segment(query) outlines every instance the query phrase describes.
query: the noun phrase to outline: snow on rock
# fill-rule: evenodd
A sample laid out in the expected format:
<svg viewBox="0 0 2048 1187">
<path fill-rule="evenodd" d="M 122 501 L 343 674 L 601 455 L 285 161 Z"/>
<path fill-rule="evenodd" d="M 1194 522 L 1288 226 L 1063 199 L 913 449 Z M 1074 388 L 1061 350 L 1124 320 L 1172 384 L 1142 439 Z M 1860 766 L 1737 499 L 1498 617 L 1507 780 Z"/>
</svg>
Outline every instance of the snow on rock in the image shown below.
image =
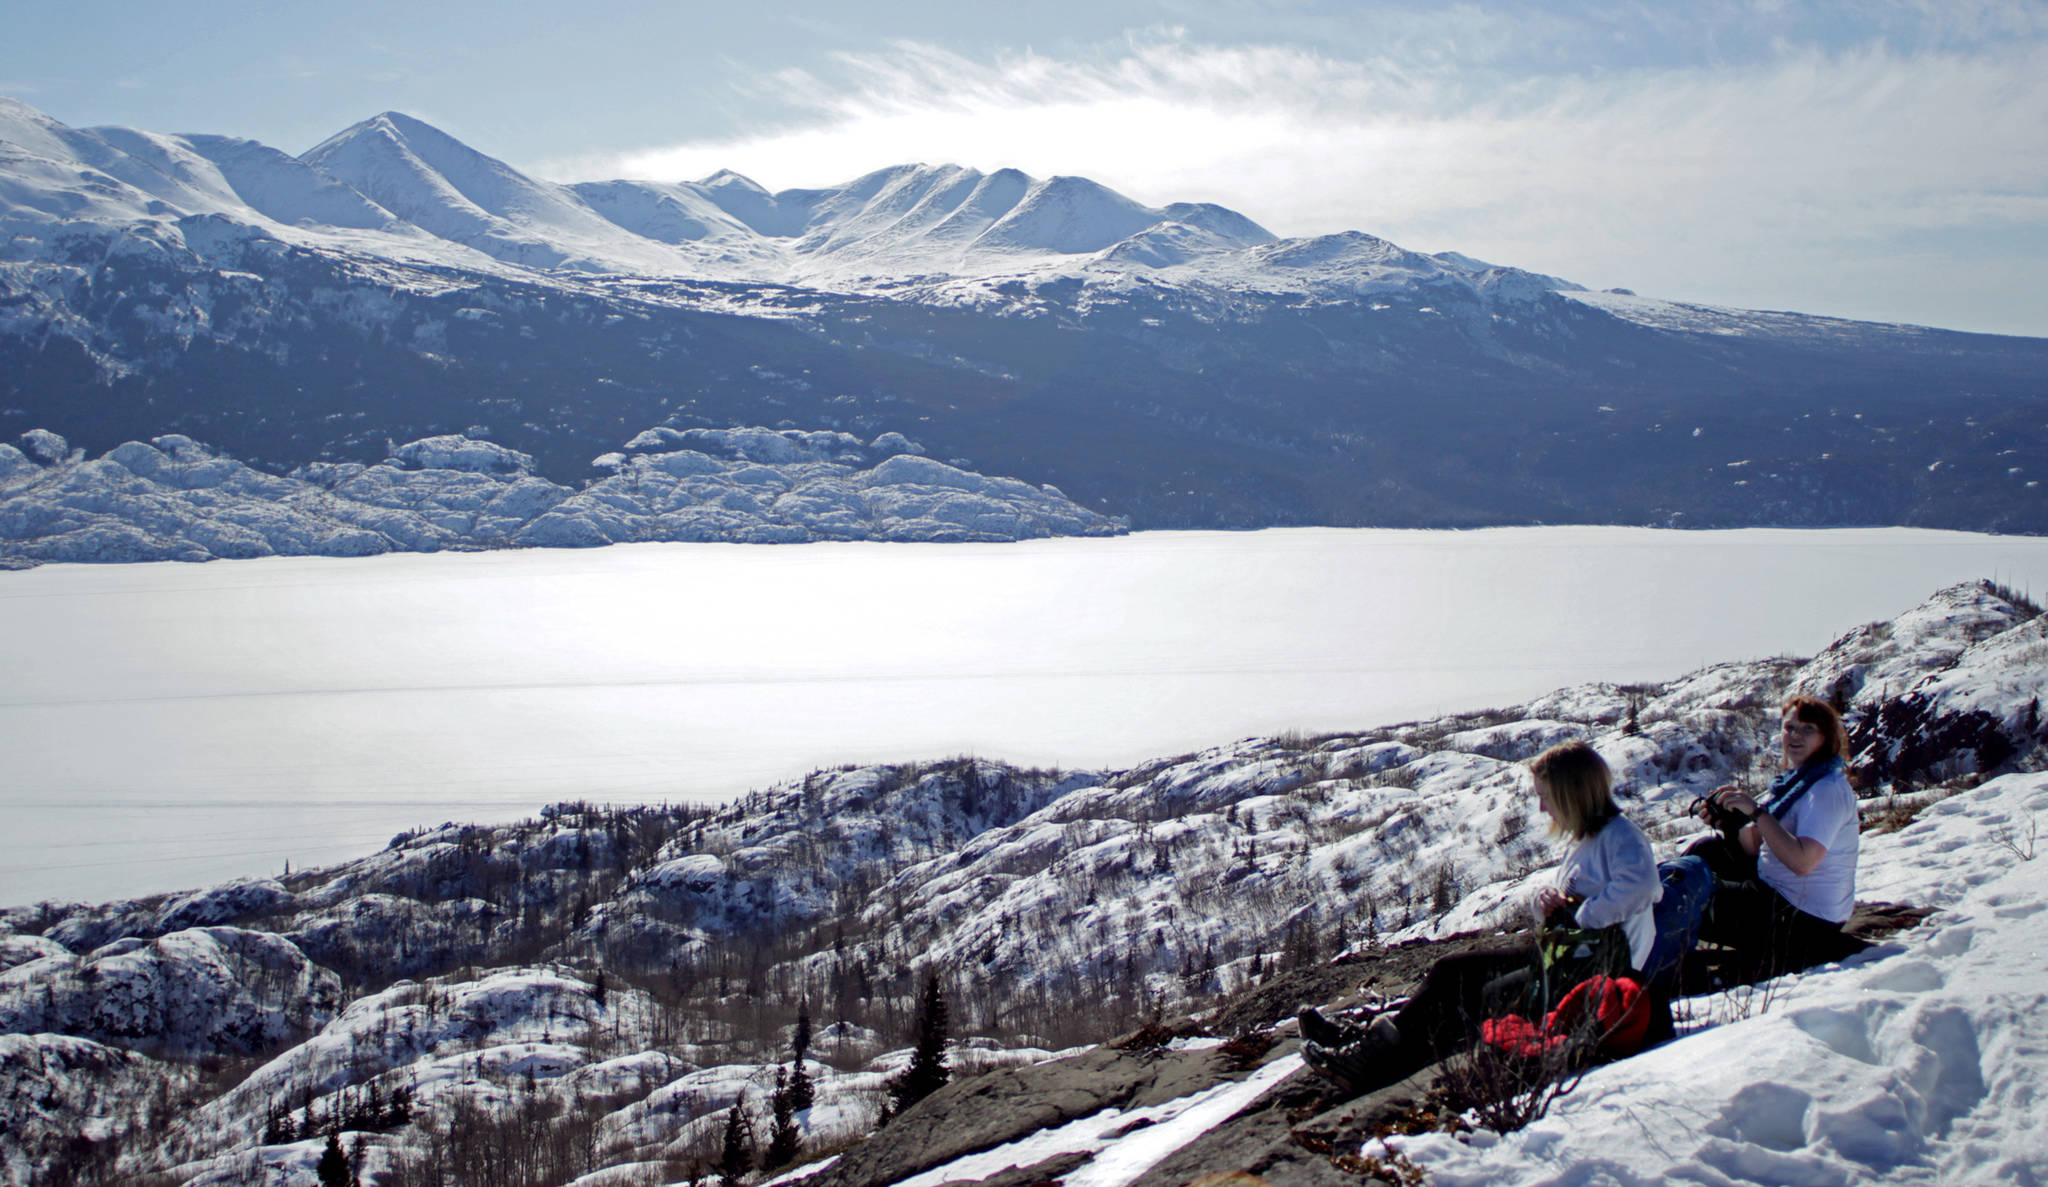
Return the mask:
<svg viewBox="0 0 2048 1187">
<path fill-rule="evenodd" d="M 27 935 L 0 934 L 0 972 L 42 958 L 69 956 L 71 951 L 53 940 L 41 936 Z"/>
<path fill-rule="evenodd" d="M 1538 718 L 1456 732 L 1445 737 L 1442 743 L 1448 748 L 1506 761 L 1522 761 L 1533 758 L 1553 745 L 1582 737 L 1585 731 L 1583 722 L 1550 721 Z"/>
<path fill-rule="evenodd" d="M 1056 1127 L 1047 1127 L 1017 1140 L 973 1153 L 899 1181 L 896 1187 L 929 1187 L 984 1178 L 1012 1168 L 1032 1166 L 1062 1154 L 1087 1153 L 1087 1164 L 1059 1180 L 1074 1187 L 1124 1187 L 1169 1155 L 1264 1094 L 1303 1066 L 1297 1055 L 1273 1061 L 1240 1080 L 1229 1080 L 1161 1103 L 1130 1108 L 1111 1107 Z"/>
<path fill-rule="evenodd" d="M 285 1098 L 293 1085 L 311 1085 L 320 1096 L 420 1063 L 417 1081 L 423 1098 L 455 1090 L 467 1074 L 489 1068 L 502 1075 L 553 1078 L 588 1062 L 576 1048 L 562 1046 L 587 1034 L 600 1014 L 588 982 L 547 969 L 501 969 L 475 980 L 442 986 L 403 980 L 376 994 L 357 999 L 314 1034 L 259 1069 L 211 1107 L 224 1118 L 249 1115 L 254 1106 Z"/>
<path fill-rule="evenodd" d="M 1058 494 L 1011 479 L 985 477 L 922 457 L 900 436 L 865 446 L 848 434 L 740 429 L 650 430 L 634 438 L 613 473 L 571 496 L 518 531 L 511 539 L 519 544 L 570 547 L 637 541 L 732 540 L 771 544 L 827 539 L 871 539 L 913 541 L 1002 541 L 1058 535 L 1106 535 L 1124 530 L 1121 522 L 1087 511 Z M 862 469 L 870 455 L 889 454 L 872 468 Z"/>
<path fill-rule="evenodd" d="M 21 447 L 29 458 L 44 466 L 54 465 L 66 459 L 69 449 L 68 443 L 64 437 L 44 429 L 32 429 L 20 435 Z"/>
<path fill-rule="evenodd" d="M 1986 582 L 1954 586 L 1892 622 L 1859 627 L 1816 658 L 1800 688 L 1847 702 L 1853 718 L 1852 747 L 1877 775 L 1894 780 L 1940 778 L 1993 770 L 2048 738 L 2041 702 L 2048 693 L 2048 619 L 2033 617 Z"/>
<path fill-rule="evenodd" d="M 125 938 L 81 956 L 51 954 L 0 973 L 0 1033 L 58 1032 L 170 1054 L 254 1054 L 296 1041 L 331 1015 L 337 1005 L 339 980 L 280 935 L 215 926 L 181 931 L 151 939 Z"/>
<path fill-rule="evenodd" d="M 284 477 L 263 473 L 179 434 L 125 443 L 92 461 L 70 454 L 64 438 L 40 429 L 22 435 L 23 451 L 0 445 L 0 562 L 194 560 L 281 555 L 363 556 L 386 552 L 506 546 L 583 547 L 628 541 L 673 540 L 793 543 L 824 539 L 1009 540 L 1068 534 L 1103 535 L 1126 531 L 1124 523 L 1087 511 L 1051 489 L 969 473 L 916 456 L 920 448 L 892 433 L 868 445 L 845 433 L 737 427 L 731 429 L 647 430 L 605 460 L 612 474 L 577 492 L 534 475 L 532 456 L 491 442 L 446 434 L 399 445 L 384 464 L 315 462 Z"/>
<path fill-rule="evenodd" d="M 0 483 L 5 483 L 9 480 L 36 471 L 40 467 L 20 450 L 11 445 L 0 443 Z"/>
<path fill-rule="evenodd" d="M 485 441 L 472 440 L 459 435 L 444 435 L 411 442 L 395 450 L 392 456 L 409 468 L 460 471 L 506 477 L 531 473 L 535 460 L 529 455 Z"/>
<path fill-rule="evenodd" d="M 1845 635 L 1812 660 L 1802 678 L 1800 691 L 1837 700 L 1853 709 L 1903 694 L 1925 676 L 1951 669 L 1974 643 L 2002 632 L 2027 615 L 1985 584 L 1963 584 L 1939 591 L 1927 601 L 1887 622 L 1866 624 Z"/>
<path fill-rule="evenodd" d="M 282 913 L 292 904 L 293 897 L 276 878 L 245 878 L 172 898 L 160 911 L 150 927 L 159 934 L 234 922 L 259 916 Z"/>
<path fill-rule="evenodd" d="M 41 1182 L 43 1168 L 74 1153 L 80 1141 L 139 1144 L 152 1127 L 169 1123 L 170 1088 L 183 1086 L 189 1077 L 176 1067 L 128 1050 L 69 1035 L 0 1033 L 0 1131 L 8 1136 L 0 1145 L 0 1180 L 13 1185 Z"/>
</svg>

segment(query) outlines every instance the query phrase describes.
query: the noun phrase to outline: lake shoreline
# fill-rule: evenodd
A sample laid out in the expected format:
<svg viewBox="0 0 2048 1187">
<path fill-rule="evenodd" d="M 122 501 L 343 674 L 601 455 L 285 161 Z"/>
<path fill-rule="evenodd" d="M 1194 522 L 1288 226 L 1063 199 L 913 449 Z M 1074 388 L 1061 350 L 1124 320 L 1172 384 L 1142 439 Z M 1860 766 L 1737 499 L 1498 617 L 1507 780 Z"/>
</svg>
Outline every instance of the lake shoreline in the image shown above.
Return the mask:
<svg viewBox="0 0 2048 1187">
<path fill-rule="evenodd" d="M 2048 539 L 1906 529 L 1736 529 L 1522 528 L 1457 530 L 1285 528 L 1246 532 L 1164 532 L 995 544 L 824 543 L 797 550 L 711 544 L 259 560 L 233 565 L 46 566 L 0 580 L 0 619 L 14 640 L 0 726 L 14 775 L 0 805 L 18 825 L 0 846 L 0 901 L 120 896 L 342 860 L 419 824 L 513 819 L 559 801 L 678 803 L 726 799 L 825 767 L 973 755 L 1029 766 L 1105 770 L 1254 735 L 1368 728 L 1440 713 L 1516 704 L 1578 682 L 1669 679 L 1706 664 L 1776 654 L 1813 654 L 1849 628 L 1894 615 L 1950 582 L 1988 577 L 2024 592 L 2048 589 Z"/>
</svg>

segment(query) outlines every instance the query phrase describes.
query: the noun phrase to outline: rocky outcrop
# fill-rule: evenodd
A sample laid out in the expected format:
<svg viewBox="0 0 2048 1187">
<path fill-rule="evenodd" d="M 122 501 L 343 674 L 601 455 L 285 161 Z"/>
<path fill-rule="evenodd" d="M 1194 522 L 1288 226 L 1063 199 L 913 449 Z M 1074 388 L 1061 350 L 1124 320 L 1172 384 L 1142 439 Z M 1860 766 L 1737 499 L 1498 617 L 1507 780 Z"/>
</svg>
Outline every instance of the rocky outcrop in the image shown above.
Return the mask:
<svg viewBox="0 0 2048 1187">
<path fill-rule="evenodd" d="M 585 547 L 633 541 L 809 542 L 822 540 L 1005 541 L 1061 535 L 1108 535 L 1126 530 L 1122 523 L 1080 508 L 1054 489 L 980 475 L 919 456 L 899 434 L 885 434 L 869 446 L 844 433 L 742 430 L 651 430 L 594 463 L 608 474 L 577 491 L 535 476 L 532 456 L 489 442 L 448 434 L 397 446 L 384 464 L 314 463 L 282 476 L 260 472 L 179 434 L 123 444 L 98 459 L 86 460 L 57 435 L 38 429 L 21 437 L 22 448 L 0 445 L 0 563 L 198 560 L 286 555 L 346 556 L 503 547 Z"/>
<path fill-rule="evenodd" d="M 1125 1109 L 1177 1100 L 1231 1075 L 1242 1076 L 1247 1068 L 1230 1066 L 1229 1057 L 1212 1046 L 1197 1051 L 1125 1050 L 1106 1044 L 1068 1059 L 996 1071 L 943 1088 L 894 1119 L 877 1138 L 850 1150 L 814 1181 L 821 1187 L 884 1187 L 943 1164 L 1109 1109 Z"/>
<path fill-rule="evenodd" d="M 290 941 L 278 935 L 232 928 L 206 928 L 176 932 L 153 939 L 126 938 L 80 956 L 53 954 L 18 965 L 0 976 L 0 1033 L 60 1033 L 172 1055 L 263 1054 L 302 1039 L 332 1016 L 339 1003 L 340 983 L 335 973 L 314 964 Z"/>
<path fill-rule="evenodd" d="M 122 1048 L 64 1034 L 0 1034 L 0 1131 L 8 1136 L 0 1145 L 0 1183 L 25 1184 L 45 1181 L 48 1168 L 63 1167 L 75 1173 L 110 1169 L 111 1157 L 123 1144 L 139 1144 L 144 1134 L 173 1122 L 173 1090 L 183 1088 L 191 1077 L 182 1069 Z"/>
<path fill-rule="evenodd" d="M 1938 781 L 1964 775 L 1988 775 L 2038 754 L 2048 735 L 2041 702 L 2048 697 L 2048 618 L 2030 601 L 1987 581 L 1950 587 L 1892 622 L 1868 624 L 1848 634 L 1806 666 L 1793 689 L 1830 699 L 1842 707 L 1851 728 L 1851 750 L 1876 781 Z"/>
</svg>

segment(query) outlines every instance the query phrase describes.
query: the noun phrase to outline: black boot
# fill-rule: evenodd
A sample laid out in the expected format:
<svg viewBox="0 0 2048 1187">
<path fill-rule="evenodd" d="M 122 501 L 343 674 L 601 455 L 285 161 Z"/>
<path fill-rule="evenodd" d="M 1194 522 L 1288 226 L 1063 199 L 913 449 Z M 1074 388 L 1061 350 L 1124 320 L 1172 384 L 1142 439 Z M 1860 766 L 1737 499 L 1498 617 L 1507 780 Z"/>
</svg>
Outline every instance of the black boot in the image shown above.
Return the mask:
<svg viewBox="0 0 2048 1187">
<path fill-rule="evenodd" d="M 1330 1046 L 1312 1039 L 1305 1039 L 1302 1048 L 1305 1063 L 1320 1075 L 1355 1096 L 1384 1086 L 1394 1078 L 1388 1075 L 1394 1053 L 1402 1041 L 1399 1030 L 1391 1018 L 1381 1016 L 1364 1028 L 1346 1028 L 1358 1036 L 1340 1045 Z"/>
</svg>

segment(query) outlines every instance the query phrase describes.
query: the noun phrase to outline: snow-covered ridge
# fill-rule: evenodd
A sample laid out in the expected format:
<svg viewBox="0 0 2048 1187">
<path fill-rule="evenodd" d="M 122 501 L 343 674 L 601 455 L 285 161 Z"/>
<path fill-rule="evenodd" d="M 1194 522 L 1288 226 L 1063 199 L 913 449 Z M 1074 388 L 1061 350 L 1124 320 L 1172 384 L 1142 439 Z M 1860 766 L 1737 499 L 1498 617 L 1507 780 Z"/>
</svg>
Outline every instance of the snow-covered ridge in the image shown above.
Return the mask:
<svg viewBox="0 0 2048 1187">
<path fill-rule="evenodd" d="M 214 136 L 146 133 L 124 128 L 72 129 L 17 100 L 0 102 L 0 259 L 47 259 L 69 254 L 82 236 L 131 235 L 147 225 L 162 242 L 200 249 L 201 218 L 218 217 L 280 241 L 407 262 L 549 274 L 561 272 L 755 281 L 845 291 L 887 291 L 890 281 L 1064 275 L 1099 283 L 1135 273 L 1264 292 L 1355 294 L 1378 288 L 1448 285 L 1496 299 L 1523 301 L 1569 282 L 1482 263 L 1453 253 L 1425 257 L 1355 233 L 1282 241 L 1240 213 L 1201 202 L 1145 206 L 1085 178 L 921 165 L 886 167 L 836 187 L 775 192 L 728 171 L 695 182 L 613 181 L 560 185 L 531 178 L 412 117 L 390 111 L 355 124 L 296 158 L 253 142 Z"/>
<path fill-rule="evenodd" d="M 819 540 L 1002 541 L 1057 535 L 1103 535 L 1123 532 L 1123 524 L 1080 507 L 1052 488 L 982 476 L 920 455 L 921 449 L 893 432 L 867 444 L 845 433 L 738 429 L 650 430 L 594 463 L 606 475 L 576 490 L 534 476 L 532 457 L 490 442 L 449 435 L 407 443 L 382 464 L 315 463 L 283 477 L 258 471 L 179 434 L 128 443 L 90 461 L 47 429 L 23 434 L 20 448 L 0 442 L 0 562 L 202 560 L 280 555 L 362 556 L 386 552 L 498 547 L 582 547 L 634 541 L 810 542 Z"/>
<path fill-rule="evenodd" d="M 1869 838 L 1862 898 L 1904 898 L 1959 913 L 1845 970 L 1812 974 L 1795 1007 L 1685 1040 L 1729 1055 L 1777 1053 L 1710 1086 L 1728 1124 L 1643 1147 L 1714 1165 L 1811 1166 L 1829 1182 L 1879 1181 L 1904 1167 L 2041 1167 L 1996 1155 L 2044 1096 L 2023 1020 L 2040 1005 L 2008 975 L 2047 890 L 2018 856 L 2048 798 L 2038 701 L 2048 688 L 2037 612 L 1985 585 L 1947 589 L 1895 620 L 1850 632 L 1816 658 L 1723 664 L 1659 686 L 1568 688 L 1523 706 L 1336 736 L 1252 739 L 1109 773 L 1032 772 L 978 759 L 818 772 L 721 810 L 557 808 L 519 826 L 423 828 L 360 862 L 151 899 L 0 911 L 0 1121 L 12 1136 L 4 1174 L 21 1181 L 90 1116 L 109 1170 L 167 1169 L 184 1183 L 257 1175 L 307 1182 L 321 1141 L 302 1132 L 337 1120 L 362 1142 L 367 1169 L 465 1157 L 455 1131 L 498 1132 L 546 1109 L 587 1161 L 562 1172 L 679 1181 L 710 1154 L 733 1101 L 763 1110 L 799 1002 L 811 1003 L 819 1102 L 799 1122 L 811 1146 L 866 1131 L 883 1075 L 900 1066 L 909 999 L 926 969 L 942 974 L 954 1002 L 959 1064 L 1023 1063 L 1349 946 L 1473 927 L 1518 907 L 1530 875 L 1553 860 L 1518 762 L 1561 738 L 1589 737 L 1615 767 L 1630 811 L 1667 838 L 1699 790 L 1768 774 L 1774 705 L 1789 690 L 1842 698 L 1858 749 L 1900 793 L 1944 778 L 1952 795 L 1898 835 Z M 1069 1091 L 1058 1117 L 1163 1105 L 1237 1074 L 1191 1050 L 1188 1079 L 1107 1051 L 1045 1066 Z M 1605 1118 L 1617 1092 L 1655 1091 L 1698 1046 L 1679 1045 L 1581 1090 L 1589 1116 Z M 1807 1084 L 1798 1127 L 1749 1125 L 1792 1073 L 1783 1053 L 1805 1049 L 1829 1073 Z M 191 1106 L 146 1142 L 143 1116 L 89 1104 L 96 1090 L 151 1100 L 161 1084 Z M 1543 1154 L 1534 1135 L 1514 1155 L 1477 1152 L 1479 1181 L 1519 1181 Z M 189 1059 L 255 1051 L 260 1065 L 216 1083 Z M 1928 743 L 1961 723 L 1972 746 L 1935 754 Z M 1087 1129 L 1092 1158 L 1119 1147 L 1106 1123 Z M 1415 1156 L 1461 1168 L 1466 1153 L 1417 1146 Z M 472 462 L 488 471 L 497 456 L 449 444 Z"/>
<path fill-rule="evenodd" d="M 1624 291 L 1591 291 L 1576 287 L 1560 289 L 1570 300 L 1610 313 L 1627 321 L 1656 329 L 1708 336 L 1844 343 L 1866 338 L 1871 341 L 1895 340 L 1902 336 L 1924 336 L 1932 332 L 1912 325 L 1861 322 L 1782 311 L 1747 310 L 1651 298 Z"/>
</svg>

